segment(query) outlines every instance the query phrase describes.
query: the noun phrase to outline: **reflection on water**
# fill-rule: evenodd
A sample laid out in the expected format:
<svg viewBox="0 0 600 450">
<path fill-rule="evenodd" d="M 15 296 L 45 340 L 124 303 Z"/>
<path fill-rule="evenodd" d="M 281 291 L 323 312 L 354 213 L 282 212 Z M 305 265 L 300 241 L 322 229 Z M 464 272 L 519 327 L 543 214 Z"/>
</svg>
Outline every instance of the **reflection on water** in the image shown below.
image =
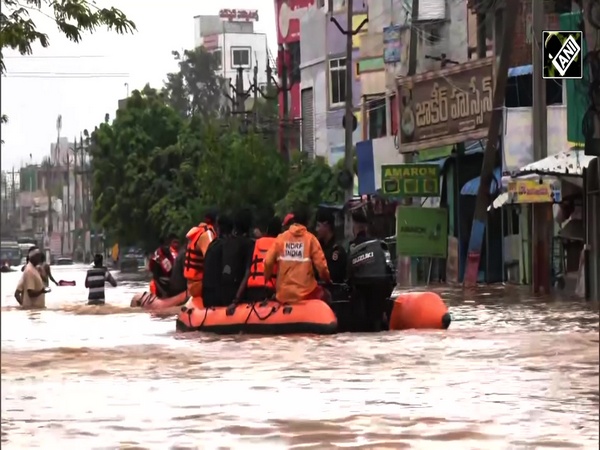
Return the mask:
<svg viewBox="0 0 600 450">
<path fill-rule="evenodd" d="M 47 311 L 16 310 L 12 296 L 19 273 L 2 274 L 2 446 L 8 448 L 115 449 L 268 448 L 486 449 L 597 448 L 599 395 L 598 310 L 574 300 L 527 300 L 523 290 L 499 287 L 468 293 L 440 288 L 456 319 L 449 331 L 392 333 L 325 337 L 219 337 L 191 334 L 175 335 L 173 317 L 156 317 L 128 307 L 132 293 L 146 288 L 142 278 L 121 280 L 118 289 L 107 288 L 107 307 L 87 307 L 83 283 L 85 267 L 56 267 L 56 279 L 75 279 L 78 286 L 54 288 L 47 298 Z"/>
</svg>

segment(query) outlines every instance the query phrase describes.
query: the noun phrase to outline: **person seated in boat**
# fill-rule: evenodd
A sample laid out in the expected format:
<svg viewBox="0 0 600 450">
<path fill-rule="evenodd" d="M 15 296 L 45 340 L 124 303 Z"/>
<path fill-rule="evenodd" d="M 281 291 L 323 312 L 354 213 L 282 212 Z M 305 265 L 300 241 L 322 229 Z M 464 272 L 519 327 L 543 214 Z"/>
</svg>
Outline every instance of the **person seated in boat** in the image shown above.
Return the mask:
<svg viewBox="0 0 600 450">
<path fill-rule="evenodd" d="M 187 290 L 187 281 L 184 276 L 184 268 L 186 253 L 186 248 L 181 248 L 174 261 L 173 267 L 169 281 L 169 297 L 179 294 Z"/>
<path fill-rule="evenodd" d="M 107 282 L 116 288 L 117 283 L 108 270 L 103 264 L 103 256 L 97 253 L 94 257 L 94 266 L 86 272 L 85 287 L 89 289 L 88 296 L 88 305 L 105 305 L 105 283 Z"/>
<path fill-rule="evenodd" d="M 324 253 L 317 238 L 307 230 L 309 215 L 308 209 L 304 207 L 294 209 L 292 223 L 289 229 L 278 236 L 266 255 L 264 265 L 264 275 L 266 283 L 271 279 L 277 264 L 276 298 L 283 302 L 294 302 L 309 299 L 319 299 L 329 302 L 330 298 L 328 291 L 318 284 L 314 274 L 313 266 L 315 267 L 321 280 L 326 284 L 331 282 L 330 275 Z"/>
<path fill-rule="evenodd" d="M 322 210 L 318 212 L 316 219 L 317 221 L 316 233 L 326 258 L 328 267 L 331 277 L 332 283 L 342 283 L 346 280 L 347 266 L 347 254 L 343 246 L 338 243 L 335 234 L 335 216 L 330 210 Z"/>
<path fill-rule="evenodd" d="M 148 264 L 150 273 L 152 274 L 152 279 L 150 283 L 150 292 L 160 298 L 165 298 L 169 296 L 169 283 L 172 273 L 175 258 L 172 253 L 170 246 L 166 244 L 163 240 L 161 244 L 153 254 L 150 259 Z"/>
<path fill-rule="evenodd" d="M 236 214 L 234 220 L 234 232 L 232 238 L 224 240 L 222 251 L 222 263 L 219 306 L 226 306 L 232 303 L 245 276 L 246 270 L 250 265 L 254 248 L 254 239 L 251 237 L 253 217 L 251 211 L 247 209 L 243 209 Z"/>
<path fill-rule="evenodd" d="M 354 238 L 349 244 L 350 251 L 354 247 L 362 243 L 363 243 L 373 239 L 369 234 L 368 227 L 368 219 L 365 213 L 361 210 L 356 210 L 351 215 L 352 219 L 352 223 Z"/>
<path fill-rule="evenodd" d="M 232 237 L 234 225 L 232 220 L 227 214 L 223 214 L 218 217 L 217 225 L 218 229 L 218 235 L 216 239 L 212 241 L 208 247 L 206 254 L 204 268 L 204 274 L 202 294 L 203 302 L 206 307 L 220 305 L 221 291 L 221 280 L 222 266 L 223 246 L 226 241 Z"/>
<path fill-rule="evenodd" d="M 51 268 L 46 259 L 46 255 L 43 253 L 41 253 L 41 261 L 38 267 L 38 271 L 39 271 L 45 286 L 48 287 L 49 285 L 49 281 L 52 281 L 57 287 L 59 284 L 54 278 L 51 272 Z"/>
<path fill-rule="evenodd" d="M 282 232 L 287 231 L 290 227 L 293 222 L 293 217 L 294 217 L 293 213 L 288 213 L 284 218 L 282 222 Z"/>
<path fill-rule="evenodd" d="M 210 210 L 205 214 L 204 221 L 190 229 L 186 235 L 188 241 L 184 266 L 184 276 L 187 281 L 187 285 L 189 294 L 194 297 L 200 297 L 202 294 L 202 290 L 204 274 L 204 261 L 208 247 L 213 240 L 217 237 L 217 233 L 215 229 L 218 214 L 214 210 Z"/>
<path fill-rule="evenodd" d="M 246 271 L 246 274 L 239 288 L 233 303 L 238 303 L 242 301 L 254 302 L 264 300 L 272 297 L 275 292 L 275 284 L 277 273 L 277 264 L 274 266 L 270 280 L 265 280 L 264 275 L 264 260 L 267 253 L 274 244 L 282 229 L 282 223 L 280 217 L 273 217 L 268 225 L 265 234 L 260 237 L 254 244 L 253 252 L 250 264 Z"/>
<path fill-rule="evenodd" d="M 24 308 L 45 308 L 45 295 L 50 290 L 45 286 L 41 276 L 37 268 L 41 262 L 42 253 L 38 248 L 30 249 L 28 256 L 28 262 L 23 270 L 23 272 L 14 295 L 18 303 Z"/>
<path fill-rule="evenodd" d="M 179 254 L 180 250 L 180 245 L 179 240 L 176 234 L 172 233 L 168 235 L 169 249 L 173 258 L 173 260 L 175 260 Z"/>
</svg>

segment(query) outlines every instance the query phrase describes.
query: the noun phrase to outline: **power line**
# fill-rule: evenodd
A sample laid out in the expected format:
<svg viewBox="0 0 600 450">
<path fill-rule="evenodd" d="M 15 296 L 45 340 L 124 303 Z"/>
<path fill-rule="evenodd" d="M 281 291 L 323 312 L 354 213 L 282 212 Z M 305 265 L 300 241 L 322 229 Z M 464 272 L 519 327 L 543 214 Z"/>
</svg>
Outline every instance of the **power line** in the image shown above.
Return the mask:
<svg viewBox="0 0 600 450">
<path fill-rule="evenodd" d="M 14 56 L 4 56 L 3 59 L 77 59 L 98 58 L 107 58 L 107 55 L 16 55 Z"/>
<path fill-rule="evenodd" d="M 13 72 L 5 75 L 8 78 L 34 78 L 57 79 L 84 79 L 88 78 L 92 79 L 103 78 L 129 78 L 130 75 L 126 73 L 64 73 L 42 72 Z"/>
</svg>

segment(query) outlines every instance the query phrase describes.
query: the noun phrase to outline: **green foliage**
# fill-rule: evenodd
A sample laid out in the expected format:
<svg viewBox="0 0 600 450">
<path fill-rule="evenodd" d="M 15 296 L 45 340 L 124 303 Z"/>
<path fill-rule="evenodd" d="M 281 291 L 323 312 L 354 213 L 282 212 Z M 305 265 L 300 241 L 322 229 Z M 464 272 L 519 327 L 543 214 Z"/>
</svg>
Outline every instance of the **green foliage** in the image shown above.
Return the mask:
<svg viewBox="0 0 600 450">
<path fill-rule="evenodd" d="M 14 49 L 23 55 L 32 53 L 32 44 L 38 42 L 45 48 L 49 46 L 49 40 L 47 34 L 40 32 L 30 16 L 31 11 L 39 12 L 52 18 L 62 34 L 72 41 L 79 43 L 84 32 L 93 32 L 101 26 L 121 34 L 129 33 L 136 30 L 135 24 L 125 16 L 121 10 L 114 8 L 101 8 L 97 6 L 95 1 L 77 0 L 2 0 L 0 16 L 1 25 L 0 32 L 0 72 L 4 74 L 5 68 L 2 51 L 6 48 Z"/>
<path fill-rule="evenodd" d="M 264 225 L 276 211 L 281 215 L 300 202 L 315 206 L 322 202 L 341 202 L 344 195 L 337 186 L 338 169 L 329 167 L 321 158 L 313 161 L 298 153 L 291 166 L 284 162 L 277 148 L 278 112 L 276 92 L 271 92 L 254 102 L 245 102 L 250 110 L 246 116 L 223 114 L 222 106 L 227 101 L 221 92 L 222 81 L 213 73 L 214 57 L 202 49 L 175 55 L 179 60 L 179 72 L 168 74 L 164 88 L 159 92 L 147 86 L 141 91 L 135 91 L 112 122 L 107 118 L 92 134 L 91 153 L 93 169 L 94 220 L 122 245 L 141 245 L 149 251 L 156 246 L 158 238 L 172 232 L 182 235 L 199 222 L 207 208 L 217 208 L 220 212 L 233 213 L 242 208 L 251 208 L 257 224 Z"/>
<path fill-rule="evenodd" d="M 292 174 L 290 180 L 290 187 L 285 197 L 276 204 L 276 211 L 278 215 L 283 216 L 291 211 L 295 207 L 301 204 L 307 204 L 314 208 L 320 203 L 337 203 L 343 201 L 343 191 L 337 186 L 337 175 L 341 169 L 332 168 L 321 158 L 315 158 L 315 160 L 310 160 L 305 153 L 296 153 L 292 159 L 291 166 Z"/>
<path fill-rule="evenodd" d="M 167 98 L 170 105 L 183 117 L 198 115 L 205 117 L 218 115 L 223 105 L 224 80 L 214 74 L 220 63 L 216 55 L 208 52 L 202 46 L 192 50 L 186 50 L 181 54 L 176 51 L 171 52 L 180 67 L 178 72 L 168 74 L 163 91 Z"/>
</svg>

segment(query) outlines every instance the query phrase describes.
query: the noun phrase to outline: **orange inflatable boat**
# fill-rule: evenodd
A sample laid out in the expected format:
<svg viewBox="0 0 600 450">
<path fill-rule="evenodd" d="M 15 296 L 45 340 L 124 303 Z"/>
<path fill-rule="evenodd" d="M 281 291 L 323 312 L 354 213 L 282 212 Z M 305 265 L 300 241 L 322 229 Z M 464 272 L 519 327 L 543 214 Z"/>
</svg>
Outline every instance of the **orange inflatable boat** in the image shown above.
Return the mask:
<svg viewBox="0 0 600 450">
<path fill-rule="evenodd" d="M 268 300 L 259 303 L 249 304 L 240 304 L 235 307 L 212 307 L 206 308 L 194 306 L 191 301 L 182 307 L 176 322 L 177 331 L 197 331 L 210 332 L 218 334 L 236 334 L 240 333 L 270 335 L 301 334 L 314 334 L 325 335 L 337 333 L 337 319 L 331 308 L 324 302 L 320 300 L 309 300 L 291 304 L 282 303 L 276 300 Z"/>
<path fill-rule="evenodd" d="M 180 306 L 184 304 L 189 297 L 186 291 L 169 298 L 160 298 L 154 294 L 146 292 L 135 294 L 132 299 L 130 305 L 132 307 L 140 307 L 147 310 L 158 310 Z"/>
<path fill-rule="evenodd" d="M 438 294 L 431 292 L 412 292 L 408 293 L 402 293 L 392 300 L 393 304 L 389 318 L 389 330 L 422 329 L 446 329 L 450 326 L 451 320 L 451 316 L 446 305 Z"/>
</svg>

